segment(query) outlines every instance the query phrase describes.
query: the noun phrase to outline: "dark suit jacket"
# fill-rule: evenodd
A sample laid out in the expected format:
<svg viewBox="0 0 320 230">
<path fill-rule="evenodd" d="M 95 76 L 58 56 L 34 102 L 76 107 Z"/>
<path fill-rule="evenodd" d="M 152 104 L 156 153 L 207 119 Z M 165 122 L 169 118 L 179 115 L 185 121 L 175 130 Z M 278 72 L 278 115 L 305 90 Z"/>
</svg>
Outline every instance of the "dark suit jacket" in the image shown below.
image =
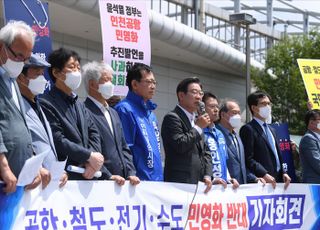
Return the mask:
<svg viewBox="0 0 320 230">
<path fill-rule="evenodd" d="M 274 130 L 269 126 L 270 129 L 275 139 L 277 151 L 280 163 L 280 172 L 278 173 L 276 169 L 276 160 L 274 154 L 265 134 L 262 128 L 257 121 L 253 119 L 253 120 L 243 126 L 240 130 L 240 136 L 242 140 L 244 147 L 245 152 L 246 162 L 248 169 L 258 177 L 262 177 L 267 173 L 276 178 L 277 182 L 282 182 L 283 167 L 282 166 L 282 157 Z"/>
<path fill-rule="evenodd" d="M 187 116 L 182 109 L 177 106 L 173 111 L 168 113 L 164 118 L 161 130 L 161 134 L 165 151 L 164 180 L 170 182 L 176 182 L 196 184 L 199 181 L 203 181 L 205 175 L 212 176 L 212 160 L 211 155 L 206 146 L 202 137 L 195 128 L 192 128 Z"/>
<path fill-rule="evenodd" d="M 113 175 L 119 175 L 125 178 L 129 176 L 135 175 L 136 172 L 134 167 L 131 153 L 129 149 L 125 140 L 120 119 L 117 113 L 113 108 L 109 107 L 113 130 L 113 135 L 108 123 L 104 115 L 98 106 L 88 97 L 85 102 L 85 105 L 90 112 L 93 120 L 99 131 L 100 135 L 101 147 L 105 160 L 104 167 L 101 171 L 102 171 L 105 179 L 109 179 Z"/>
<path fill-rule="evenodd" d="M 74 105 L 77 112 L 77 117 L 75 118 L 67 95 L 55 87 L 53 87 L 50 91 L 42 96 L 39 100 L 50 124 L 57 153 L 59 160 L 63 160 L 68 156 L 67 165 L 83 166 L 83 164 L 87 162 L 91 152 L 95 151 L 100 152 L 101 149 L 99 133 L 97 128 L 93 122 L 89 113 L 85 107 L 84 104 L 77 100 Z M 84 179 L 81 174 L 69 173 L 69 179 Z"/>
<path fill-rule="evenodd" d="M 18 87 L 16 82 L 14 80 L 14 86 L 16 90 L 21 111 L 19 110 L 14 101 L 11 93 L 5 83 L 2 76 L 0 76 L 0 154 L 4 153 L 8 161 L 9 166 L 14 175 L 18 178 L 20 172 L 26 160 L 33 155 L 31 134 L 27 126 L 25 115 L 25 110 L 21 95 Z"/>
<path fill-rule="evenodd" d="M 231 178 L 235 178 L 240 184 L 244 184 L 255 181 L 256 177 L 246 169 L 245 159 L 244 148 L 241 140 L 238 134 L 235 134 L 239 145 L 240 152 L 240 156 L 239 157 L 238 152 L 234 146 L 232 139 L 232 138 L 229 134 L 226 129 L 225 129 L 219 124 L 215 126 L 223 133 L 223 134 L 225 138 L 226 142 L 228 157 L 227 161 L 227 165 Z"/>
<path fill-rule="evenodd" d="M 320 184 L 320 141 L 316 135 L 312 132 L 308 130 L 302 138 L 300 142 L 299 148 L 300 152 L 300 156 L 302 167 L 302 172 L 303 182 L 306 183 Z"/>
</svg>

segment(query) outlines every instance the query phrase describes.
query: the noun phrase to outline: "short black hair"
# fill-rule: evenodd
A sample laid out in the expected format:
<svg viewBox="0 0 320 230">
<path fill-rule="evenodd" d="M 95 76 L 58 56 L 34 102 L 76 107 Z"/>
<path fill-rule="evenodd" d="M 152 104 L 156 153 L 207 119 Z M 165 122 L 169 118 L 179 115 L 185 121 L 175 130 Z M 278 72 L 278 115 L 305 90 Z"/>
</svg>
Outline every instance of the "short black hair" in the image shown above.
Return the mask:
<svg viewBox="0 0 320 230">
<path fill-rule="evenodd" d="M 271 102 L 271 98 L 270 95 L 263 91 L 257 91 L 255 92 L 250 94 L 247 98 L 247 103 L 250 110 L 253 115 L 253 112 L 251 108 L 251 106 L 255 105 L 256 106 L 257 106 L 260 98 L 268 97 Z"/>
<path fill-rule="evenodd" d="M 204 103 L 210 98 L 216 99 L 218 102 L 218 98 L 212 93 L 207 91 L 205 92 L 204 93 L 204 94 L 202 98 L 202 100 Z"/>
<path fill-rule="evenodd" d="M 53 68 L 55 68 L 59 70 L 62 70 L 65 66 L 65 65 L 71 57 L 72 57 L 80 63 L 81 59 L 77 52 L 62 47 L 54 51 L 49 55 L 48 60 L 48 61 L 51 65 L 52 66 L 48 68 L 48 72 L 50 77 L 53 82 L 56 80 L 53 74 Z"/>
<path fill-rule="evenodd" d="M 307 111 L 307 112 L 305 116 L 305 121 L 306 127 L 308 127 L 310 120 L 313 120 L 317 118 L 317 116 L 320 117 L 320 110 L 318 109 L 312 109 L 314 110 Z"/>
<path fill-rule="evenodd" d="M 229 112 L 228 103 L 231 102 L 235 103 L 239 105 L 239 102 L 237 100 L 229 98 L 226 98 L 222 100 L 220 104 L 219 113 L 219 117 L 221 120 L 221 113 L 224 112 L 226 113 Z"/>
<path fill-rule="evenodd" d="M 188 91 L 188 86 L 193 83 L 199 84 L 202 90 L 202 85 L 199 79 L 200 78 L 194 77 L 188 77 L 190 78 L 186 78 L 181 81 L 180 82 L 178 85 L 176 89 L 176 91 L 177 97 L 179 92 L 183 92 L 185 95 Z"/>
<path fill-rule="evenodd" d="M 128 70 L 126 78 L 126 84 L 131 92 L 132 90 L 132 86 L 131 84 L 133 80 L 140 82 L 143 76 L 142 75 L 142 71 L 146 71 L 148 74 L 153 72 L 151 67 L 145 64 L 141 63 L 136 63 Z"/>
</svg>

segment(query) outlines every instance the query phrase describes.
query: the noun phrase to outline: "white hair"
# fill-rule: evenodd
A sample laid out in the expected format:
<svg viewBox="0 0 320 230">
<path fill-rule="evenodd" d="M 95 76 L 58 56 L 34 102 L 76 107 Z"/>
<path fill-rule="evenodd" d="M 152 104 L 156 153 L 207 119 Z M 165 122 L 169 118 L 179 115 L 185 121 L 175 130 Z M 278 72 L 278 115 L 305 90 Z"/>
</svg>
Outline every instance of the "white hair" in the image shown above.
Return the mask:
<svg viewBox="0 0 320 230">
<path fill-rule="evenodd" d="M 28 26 L 25 22 L 21 21 L 10 20 L 5 26 L 1 28 L 0 33 L 0 41 L 4 42 L 6 45 L 10 46 L 13 42 L 16 37 L 25 33 L 31 38 L 32 42 L 33 46 L 34 45 L 36 34 L 29 25 Z"/>
<path fill-rule="evenodd" d="M 105 71 L 111 74 L 113 74 L 113 70 L 111 66 L 109 64 L 102 62 L 93 61 L 91 62 L 86 63 L 88 64 L 83 65 L 82 70 L 82 76 L 85 86 L 85 88 L 88 93 L 89 89 L 89 80 L 93 80 L 92 79 L 98 82 L 103 72 L 105 72 Z"/>
</svg>

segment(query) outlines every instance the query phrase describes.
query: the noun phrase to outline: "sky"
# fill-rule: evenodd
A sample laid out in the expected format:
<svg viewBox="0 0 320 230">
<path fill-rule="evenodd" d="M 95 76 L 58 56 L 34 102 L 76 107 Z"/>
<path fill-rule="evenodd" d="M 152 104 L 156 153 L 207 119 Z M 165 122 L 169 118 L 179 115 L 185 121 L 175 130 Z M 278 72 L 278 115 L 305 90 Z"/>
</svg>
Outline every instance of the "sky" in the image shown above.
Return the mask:
<svg viewBox="0 0 320 230">
<path fill-rule="evenodd" d="M 320 0 L 282 0 L 285 2 L 301 9 L 304 10 L 318 13 L 319 15 L 318 19 L 310 16 L 309 18 L 309 22 L 316 22 L 320 24 Z M 274 16 L 284 20 L 298 20 L 302 22 L 303 18 L 302 14 L 298 14 L 279 12 L 274 11 Z M 212 4 L 218 7 L 233 6 L 233 0 L 206 0 L 206 3 Z M 241 0 L 241 4 L 242 3 L 249 6 L 266 6 L 267 0 Z M 250 11 L 246 12 L 251 14 L 259 20 L 266 20 L 266 16 L 258 12 Z M 277 0 L 273 0 L 273 6 L 281 8 L 290 8 L 290 7 Z M 300 29 L 294 28 L 296 27 L 289 26 L 287 31 L 294 32 Z M 276 25 L 276 29 L 282 31 L 284 28 L 283 24 L 279 25 Z M 302 25 L 297 25 L 297 26 L 302 28 Z"/>
</svg>

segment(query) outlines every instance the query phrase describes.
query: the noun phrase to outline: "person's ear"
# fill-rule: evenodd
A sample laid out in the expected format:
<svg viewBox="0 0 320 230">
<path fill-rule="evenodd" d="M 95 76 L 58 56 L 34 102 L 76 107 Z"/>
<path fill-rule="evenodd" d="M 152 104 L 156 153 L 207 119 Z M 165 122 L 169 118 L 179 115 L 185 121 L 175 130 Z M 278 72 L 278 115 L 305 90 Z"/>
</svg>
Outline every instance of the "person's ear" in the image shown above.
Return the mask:
<svg viewBox="0 0 320 230">
<path fill-rule="evenodd" d="M 88 83 L 89 83 L 89 88 L 97 89 L 99 87 L 98 84 L 99 86 L 98 81 L 97 83 L 94 79 L 90 79 Z"/>
<path fill-rule="evenodd" d="M 61 76 L 61 71 L 59 69 L 55 68 L 53 68 L 52 71 L 52 73 L 55 78 L 59 78 L 60 74 Z"/>
<path fill-rule="evenodd" d="M 131 82 L 131 86 L 133 90 L 136 90 L 138 87 L 139 82 L 136 80 L 132 80 Z"/>
</svg>

